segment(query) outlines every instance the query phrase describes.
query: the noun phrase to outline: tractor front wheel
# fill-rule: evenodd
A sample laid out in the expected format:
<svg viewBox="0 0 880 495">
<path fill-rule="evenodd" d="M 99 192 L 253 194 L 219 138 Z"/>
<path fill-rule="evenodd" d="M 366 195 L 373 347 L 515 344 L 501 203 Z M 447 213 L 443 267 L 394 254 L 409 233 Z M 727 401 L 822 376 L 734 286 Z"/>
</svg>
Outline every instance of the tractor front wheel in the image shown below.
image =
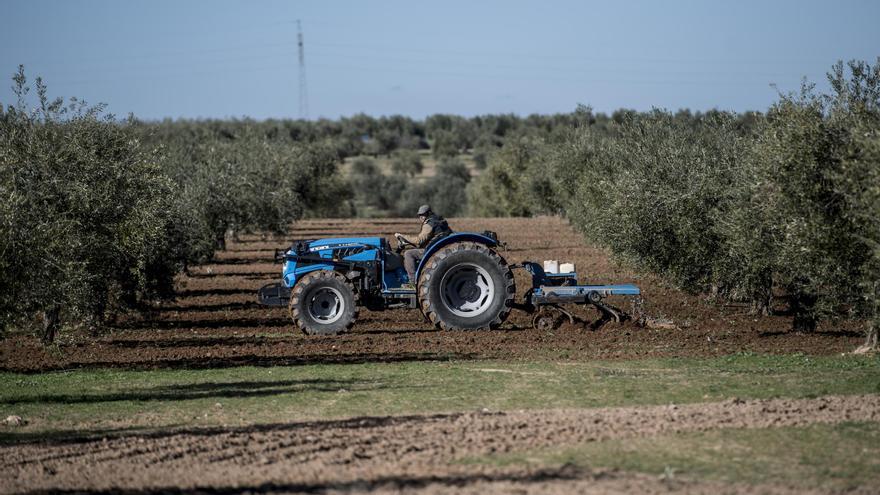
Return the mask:
<svg viewBox="0 0 880 495">
<path fill-rule="evenodd" d="M 327 270 L 319 270 L 306 274 L 292 288 L 289 306 L 290 314 L 297 327 L 307 335 L 334 335 L 348 331 L 354 323 L 358 312 L 357 303 L 357 296 L 350 285 L 343 276 L 335 272 Z"/>
<path fill-rule="evenodd" d="M 513 275 L 505 260 L 492 249 L 480 243 L 456 243 L 445 247 L 433 254 L 420 274 L 418 287 L 421 310 L 434 325 L 446 330 L 486 329 L 499 327 L 510 313 L 516 291 Z"/>
</svg>

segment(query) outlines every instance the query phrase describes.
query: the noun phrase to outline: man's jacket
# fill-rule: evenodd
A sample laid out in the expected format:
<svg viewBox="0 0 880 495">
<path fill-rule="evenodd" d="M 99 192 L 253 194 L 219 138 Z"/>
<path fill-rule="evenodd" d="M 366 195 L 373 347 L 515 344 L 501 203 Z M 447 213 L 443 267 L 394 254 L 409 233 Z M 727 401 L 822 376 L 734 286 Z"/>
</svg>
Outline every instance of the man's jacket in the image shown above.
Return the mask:
<svg viewBox="0 0 880 495">
<path fill-rule="evenodd" d="M 448 225 L 447 221 L 442 217 L 432 213 L 424 222 L 414 244 L 421 249 L 426 249 L 430 244 L 451 234 L 452 232 Z"/>
</svg>

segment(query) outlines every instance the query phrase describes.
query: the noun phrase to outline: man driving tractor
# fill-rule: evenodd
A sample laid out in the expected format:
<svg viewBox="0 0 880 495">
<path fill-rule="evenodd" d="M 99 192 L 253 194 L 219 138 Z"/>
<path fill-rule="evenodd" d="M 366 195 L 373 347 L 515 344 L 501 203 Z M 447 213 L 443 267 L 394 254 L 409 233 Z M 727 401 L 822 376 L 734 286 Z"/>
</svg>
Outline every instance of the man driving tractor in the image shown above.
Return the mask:
<svg viewBox="0 0 880 495">
<path fill-rule="evenodd" d="M 434 213 L 429 205 L 425 204 L 419 207 L 417 214 L 422 223 L 421 229 L 414 241 L 408 239 L 399 233 L 394 234 L 398 241 L 414 247 L 404 252 L 404 267 L 409 277 L 410 285 L 414 286 L 416 282 L 415 277 L 415 273 L 419 263 L 427 248 L 434 242 L 453 233 L 447 222 L 444 218 Z"/>
</svg>

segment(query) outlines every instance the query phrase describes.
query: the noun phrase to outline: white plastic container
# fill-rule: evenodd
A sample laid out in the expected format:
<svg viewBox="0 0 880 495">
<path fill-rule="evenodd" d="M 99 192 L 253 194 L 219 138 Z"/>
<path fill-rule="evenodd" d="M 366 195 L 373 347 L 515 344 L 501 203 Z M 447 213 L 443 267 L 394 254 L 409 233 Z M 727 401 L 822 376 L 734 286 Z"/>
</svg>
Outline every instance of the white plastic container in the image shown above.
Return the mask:
<svg viewBox="0 0 880 495">
<path fill-rule="evenodd" d="M 572 273 L 576 272 L 574 263 L 562 263 L 559 267 L 559 272 L 562 273 Z"/>
<path fill-rule="evenodd" d="M 543 265 L 544 273 L 559 273 L 559 264 L 558 260 L 545 260 Z"/>
</svg>

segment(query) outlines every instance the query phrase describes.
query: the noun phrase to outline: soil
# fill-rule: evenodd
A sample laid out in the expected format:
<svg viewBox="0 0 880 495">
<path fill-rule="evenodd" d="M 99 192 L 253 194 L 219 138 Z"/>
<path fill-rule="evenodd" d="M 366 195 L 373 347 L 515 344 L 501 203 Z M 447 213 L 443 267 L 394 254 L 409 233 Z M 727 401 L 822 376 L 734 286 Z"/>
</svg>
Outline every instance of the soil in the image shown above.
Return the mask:
<svg viewBox="0 0 880 495">
<path fill-rule="evenodd" d="M 352 419 L 348 420 L 163 431 L 154 433 L 38 440 L 0 446 L 0 493 L 181 493 L 298 492 L 321 493 L 364 492 L 488 493 L 810 493 L 803 486 L 743 485 L 707 480 L 667 479 L 594 467 L 473 464 L 463 459 L 601 440 L 723 428 L 755 428 L 849 421 L 880 421 L 880 395 L 791 400 L 775 399 L 686 405 L 574 410 L 517 411 Z M 293 239 L 364 235 L 392 237 L 393 233 L 416 231 L 415 219 L 302 221 L 286 240 L 248 234 L 232 241 L 212 262 L 178 278 L 178 299 L 157 307 L 146 317 L 126 316 L 98 336 L 66 332 L 56 346 L 44 347 L 34 335 L 10 334 L 0 341 L 0 369 L 27 372 L 80 368 L 187 368 L 452 359 L 542 359 L 572 360 L 721 355 L 739 352 L 829 354 L 852 351 L 864 340 L 858 322 L 830 323 L 811 333 L 790 333 L 791 318 L 782 316 L 756 318 L 747 314 L 747 308 L 724 306 L 680 291 L 651 276 L 617 265 L 606 251 L 590 246 L 562 219 L 547 217 L 530 219 L 452 219 L 453 230 L 496 230 L 508 248 L 500 253 L 511 263 L 550 259 L 576 263 L 581 281 L 636 284 L 643 290 L 646 314 L 661 325 L 607 324 L 595 330 L 570 324 L 549 332 L 531 329 L 531 316 L 516 312 L 499 331 L 443 332 L 426 323 L 418 311 L 362 312 L 351 334 L 329 337 L 310 337 L 297 333 L 284 308 L 265 308 L 256 303 L 256 289 L 279 278 L 280 266 L 272 261 L 274 249 L 288 246 Z M 584 320 L 596 320 L 595 312 L 582 307 L 574 309 Z M 525 274 L 517 271 L 520 296 L 528 285 Z"/>
<path fill-rule="evenodd" d="M 355 418 L 349 420 L 161 432 L 153 434 L 47 441 L 0 447 L 0 479 L 6 480 L 0 491 L 38 493 L 183 493 L 294 492 L 325 493 L 373 491 L 391 492 L 419 490 L 428 493 L 631 493 L 706 492 L 741 493 L 810 493 L 808 488 L 777 485 L 749 485 L 678 479 L 671 480 L 588 467 L 564 466 L 546 469 L 460 462 L 469 458 L 558 447 L 615 438 L 648 437 L 663 434 L 726 428 L 755 428 L 793 426 L 850 421 L 880 421 L 880 395 L 863 396 L 830 396 L 812 399 L 731 400 L 719 403 L 595 409 L 494 412 L 486 411 L 447 415 L 370 418 Z"/>
<path fill-rule="evenodd" d="M 575 262 L 582 283 L 636 283 L 643 291 L 645 313 L 655 321 L 668 323 L 643 328 L 631 323 L 605 325 L 596 330 L 569 324 L 550 332 L 531 329 L 531 317 L 516 310 L 501 329 L 493 331 L 443 332 L 432 328 L 417 310 L 363 311 L 350 334 L 330 337 L 308 337 L 296 332 L 285 308 L 267 308 L 256 304 L 256 289 L 279 279 L 281 267 L 273 262 L 274 249 L 288 246 L 292 239 L 363 235 L 393 237 L 393 233 L 415 231 L 418 223 L 413 219 L 351 220 L 314 220 L 300 222 L 286 240 L 250 234 L 230 241 L 226 251 L 218 253 L 213 263 L 198 267 L 178 279 L 179 298 L 173 302 L 158 306 L 149 317 L 124 317 L 110 329 L 97 336 L 63 334 L 58 345 L 46 349 L 33 335 L 13 334 L 0 341 L 0 369 L 27 372 L 92 367 L 151 368 L 207 368 L 246 365 L 270 365 L 450 359 L 622 359 L 685 356 L 713 356 L 739 352 L 829 354 L 852 351 L 860 345 L 864 337 L 859 322 L 830 322 L 811 333 L 792 333 L 790 316 L 756 317 L 748 314 L 746 307 L 719 305 L 700 296 L 688 295 L 651 276 L 615 264 L 607 251 L 590 246 L 562 219 L 551 217 L 522 219 L 451 219 L 450 226 L 457 231 L 494 229 L 508 248 L 500 253 L 511 263 L 551 259 Z M 574 311 L 585 320 L 594 321 L 599 316 L 594 310 L 575 306 Z M 529 284 L 524 271 L 517 270 L 517 285 L 520 296 Z M 616 301 L 625 310 L 626 301 Z"/>
</svg>

